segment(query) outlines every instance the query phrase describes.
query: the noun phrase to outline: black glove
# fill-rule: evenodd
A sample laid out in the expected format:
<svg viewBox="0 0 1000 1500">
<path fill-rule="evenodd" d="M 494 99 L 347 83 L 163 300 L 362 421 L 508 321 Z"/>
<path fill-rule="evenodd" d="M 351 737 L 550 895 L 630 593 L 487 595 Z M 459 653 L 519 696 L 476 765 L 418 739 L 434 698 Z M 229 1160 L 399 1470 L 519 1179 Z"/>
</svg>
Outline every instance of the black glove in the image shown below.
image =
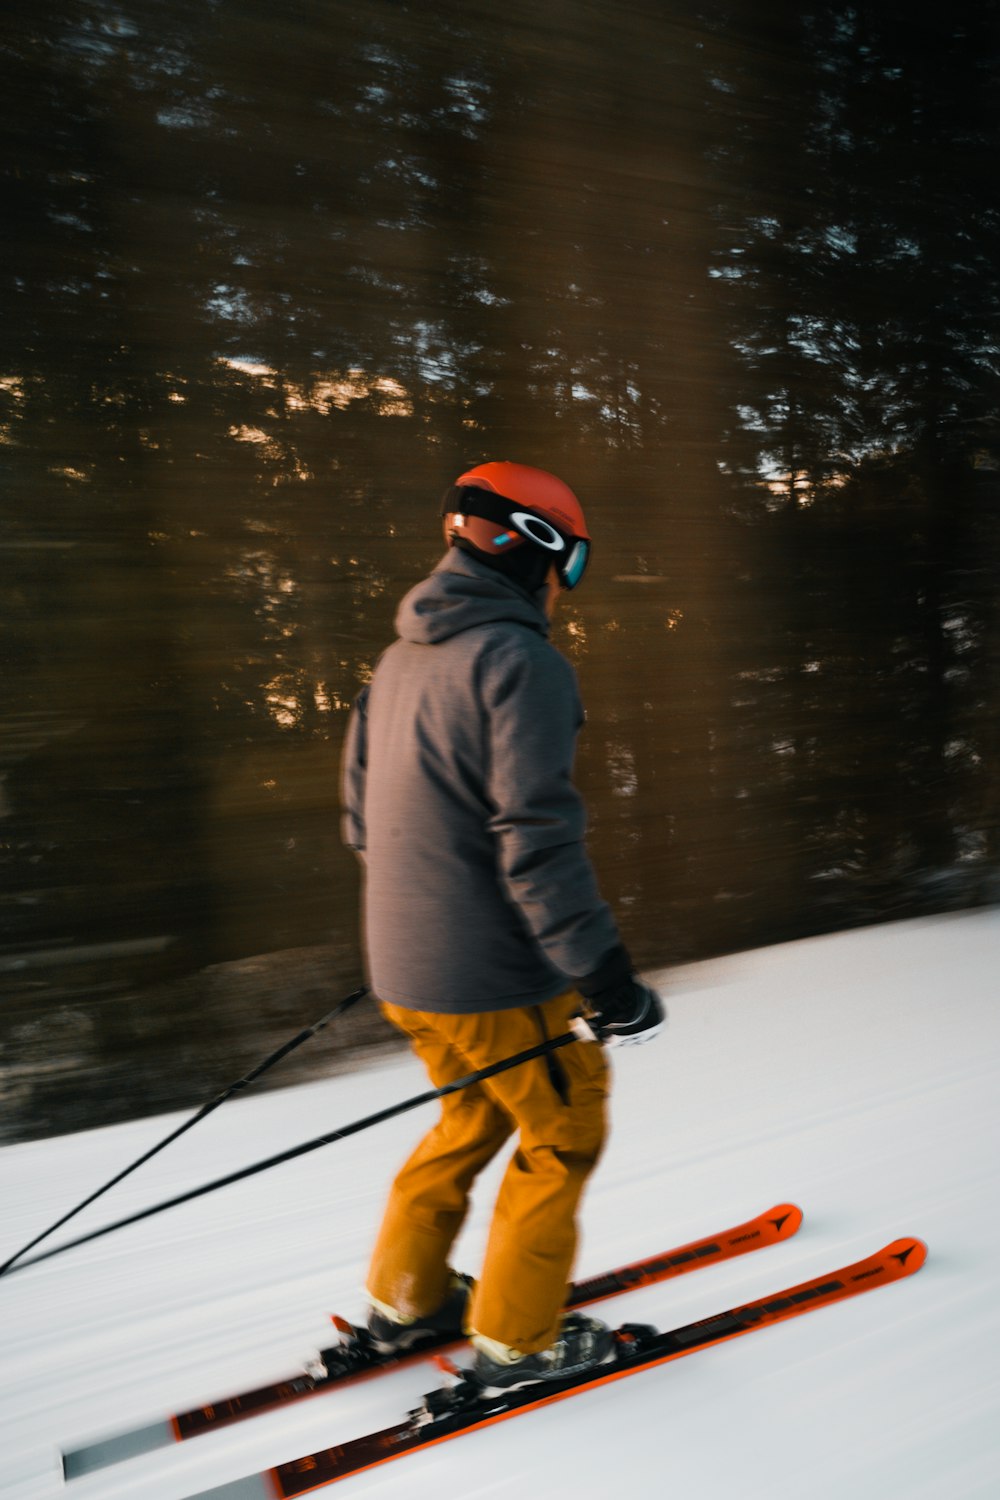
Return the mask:
<svg viewBox="0 0 1000 1500">
<path fill-rule="evenodd" d="M 586 1013 L 573 1022 L 578 1033 L 610 1046 L 642 1043 L 655 1037 L 666 1023 L 666 1012 L 660 995 L 635 974 L 626 950 L 621 947 L 612 951 L 593 974 L 576 981 L 576 987 L 588 1002 Z"/>
</svg>

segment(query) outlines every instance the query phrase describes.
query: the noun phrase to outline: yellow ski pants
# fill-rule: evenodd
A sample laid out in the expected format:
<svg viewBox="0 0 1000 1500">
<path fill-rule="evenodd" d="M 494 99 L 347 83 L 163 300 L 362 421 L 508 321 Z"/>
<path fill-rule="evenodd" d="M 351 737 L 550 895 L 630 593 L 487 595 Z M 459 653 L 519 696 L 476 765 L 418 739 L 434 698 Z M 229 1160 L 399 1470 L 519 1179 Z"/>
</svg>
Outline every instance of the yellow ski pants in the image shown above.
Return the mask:
<svg viewBox="0 0 1000 1500">
<path fill-rule="evenodd" d="M 562 1099 L 542 1057 L 442 1098 L 440 1118 L 394 1178 L 366 1283 L 369 1294 L 404 1315 L 418 1317 L 436 1311 L 449 1291 L 449 1252 L 466 1216 L 472 1182 L 516 1130 L 520 1136 L 504 1175 L 494 1211 L 485 1257 L 467 1317 L 468 1328 L 527 1354 L 551 1345 L 556 1335 L 576 1247 L 576 1209 L 587 1178 L 600 1155 L 606 1132 L 607 1066 L 601 1046 L 581 1040 L 552 1053 L 567 1100 Z M 582 998 L 572 989 L 538 1006 L 462 1015 L 420 1012 L 382 1003 L 385 1016 L 407 1035 L 437 1088 L 565 1031 Z"/>
</svg>

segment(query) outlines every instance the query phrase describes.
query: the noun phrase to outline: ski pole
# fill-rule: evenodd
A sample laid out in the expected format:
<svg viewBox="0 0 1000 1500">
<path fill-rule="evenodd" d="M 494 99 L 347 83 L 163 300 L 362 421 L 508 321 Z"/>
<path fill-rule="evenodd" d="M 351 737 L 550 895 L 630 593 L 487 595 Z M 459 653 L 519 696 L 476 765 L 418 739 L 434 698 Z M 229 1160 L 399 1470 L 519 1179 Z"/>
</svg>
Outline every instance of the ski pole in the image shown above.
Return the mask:
<svg viewBox="0 0 1000 1500">
<path fill-rule="evenodd" d="M 25 1245 L 0 1266 L 0 1276 L 6 1274 L 25 1254 L 141 1166 L 223 1104 L 236 1093 L 250 1085 L 269 1069 L 367 995 L 367 988 L 363 986 L 343 999 L 330 1011 L 311 1026 L 302 1030 L 274 1052 L 244 1077 L 233 1083 L 220 1094 L 200 1108 L 192 1117 L 175 1129 Z"/>
<path fill-rule="evenodd" d="M 190 1201 L 294 1159 L 326 1145 L 358 1133 L 370 1127 L 489 1078 L 579 1040 L 575 1032 L 570 1031 L 488 1066 L 452 1083 L 427 1091 L 254 1164 L 207 1183 L 52 1248 L 13 1267 L 16 1272 L 179 1205 Z"/>
</svg>

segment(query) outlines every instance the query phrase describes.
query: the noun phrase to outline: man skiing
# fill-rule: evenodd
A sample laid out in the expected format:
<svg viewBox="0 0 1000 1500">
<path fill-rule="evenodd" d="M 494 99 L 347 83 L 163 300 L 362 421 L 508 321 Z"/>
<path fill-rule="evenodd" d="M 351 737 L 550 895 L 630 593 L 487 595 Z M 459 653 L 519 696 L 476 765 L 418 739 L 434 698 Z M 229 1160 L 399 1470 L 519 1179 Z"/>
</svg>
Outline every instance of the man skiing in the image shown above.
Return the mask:
<svg viewBox="0 0 1000 1500">
<path fill-rule="evenodd" d="M 547 638 L 558 593 L 581 582 L 591 544 L 580 504 L 568 486 L 547 471 L 515 463 L 489 461 L 462 474 L 441 504 L 449 550 L 430 576 L 404 597 L 395 620 L 399 639 L 385 651 L 353 710 L 344 755 L 345 840 L 365 863 L 365 935 L 370 982 L 386 1016 L 407 1035 L 438 1088 L 564 1031 L 584 1011 L 588 1038 L 443 1098 L 440 1120 L 412 1153 L 393 1183 L 368 1273 L 369 1333 L 381 1350 L 408 1349 L 430 1334 L 468 1332 L 474 1347 L 474 1373 L 488 1391 L 560 1378 L 614 1357 L 611 1331 L 594 1318 L 561 1312 L 576 1246 L 576 1205 L 604 1141 L 607 1067 L 599 1044 L 645 1041 L 665 1020 L 660 996 L 636 976 L 584 849 L 585 812 L 571 779 L 575 740 L 583 720 L 574 670 Z M 520 1135 L 500 1188 L 478 1281 L 450 1269 L 448 1255 L 466 1215 L 472 1181 L 516 1130 Z"/>
</svg>

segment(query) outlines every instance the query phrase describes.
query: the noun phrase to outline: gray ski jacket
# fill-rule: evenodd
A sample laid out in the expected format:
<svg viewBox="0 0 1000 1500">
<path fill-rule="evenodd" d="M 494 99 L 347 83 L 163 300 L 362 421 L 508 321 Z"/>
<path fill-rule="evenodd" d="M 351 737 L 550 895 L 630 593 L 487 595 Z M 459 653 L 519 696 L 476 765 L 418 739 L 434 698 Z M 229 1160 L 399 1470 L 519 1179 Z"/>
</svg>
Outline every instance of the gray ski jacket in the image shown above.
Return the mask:
<svg viewBox="0 0 1000 1500">
<path fill-rule="evenodd" d="M 484 1012 L 544 1002 L 595 970 L 620 941 L 612 912 L 601 898 L 584 844 L 585 810 L 571 779 L 576 737 L 583 718 L 574 669 L 549 640 L 545 609 L 515 583 L 461 551 L 452 548 L 429 576 L 403 599 L 396 617 L 397 640 L 387 649 L 353 708 L 343 758 L 344 841 L 365 858 L 364 925 L 369 981 L 378 998 L 411 1009 L 449 1013 Z"/>
</svg>

